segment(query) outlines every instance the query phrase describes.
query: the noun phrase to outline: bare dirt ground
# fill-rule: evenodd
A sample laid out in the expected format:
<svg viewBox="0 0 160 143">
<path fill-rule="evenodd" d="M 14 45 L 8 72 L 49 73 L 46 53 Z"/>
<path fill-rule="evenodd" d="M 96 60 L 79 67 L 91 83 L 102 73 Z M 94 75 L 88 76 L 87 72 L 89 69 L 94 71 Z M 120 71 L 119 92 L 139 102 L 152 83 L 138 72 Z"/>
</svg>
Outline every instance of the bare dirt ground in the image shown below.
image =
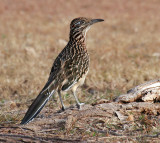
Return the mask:
<svg viewBox="0 0 160 143">
<path fill-rule="evenodd" d="M 126 0 L 80 0 L 82 1 L 74 0 L 34 0 L 30 1 L 22 0 L 1 0 L 0 3 L 0 94 L 0 142 L 95 142 L 159 142 L 160 138 L 160 110 L 159 103 L 152 103 L 138 102 L 123 104 L 112 102 L 115 97 L 125 92 L 129 89 L 148 80 L 155 79 L 160 77 L 160 23 L 159 25 L 160 18 L 159 14 L 160 6 L 160 0 L 147 0 L 143 1 L 135 0 L 130 1 Z M 66 44 L 68 40 L 70 22 L 73 18 L 81 16 L 95 18 L 103 18 L 105 22 L 94 25 L 87 34 L 87 46 L 91 61 L 90 70 L 84 86 L 78 91 L 78 95 L 81 101 L 86 103 L 83 110 L 79 111 L 75 108 L 59 113 L 60 103 L 56 94 L 48 103 L 37 118 L 32 122 L 24 126 L 20 126 L 19 124 L 29 106 L 47 81 L 51 66 L 53 61 Z M 73 96 L 67 93 L 63 97 L 64 103 L 68 106 L 75 103 Z M 144 109 L 143 104 L 149 108 Z"/>
</svg>

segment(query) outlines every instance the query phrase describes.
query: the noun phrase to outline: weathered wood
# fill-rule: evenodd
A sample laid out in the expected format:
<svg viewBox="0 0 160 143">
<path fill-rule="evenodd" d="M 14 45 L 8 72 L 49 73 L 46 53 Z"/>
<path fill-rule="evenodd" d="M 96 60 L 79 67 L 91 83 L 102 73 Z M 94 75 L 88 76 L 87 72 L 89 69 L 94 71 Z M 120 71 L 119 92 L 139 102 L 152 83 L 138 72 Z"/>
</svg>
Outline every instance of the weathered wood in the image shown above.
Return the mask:
<svg viewBox="0 0 160 143">
<path fill-rule="evenodd" d="M 121 96 L 117 97 L 115 101 L 118 102 L 133 102 L 139 100 L 141 100 L 145 102 L 148 101 L 152 101 L 152 102 L 156 101 L 160 101 L 160 79 L 155 79 L 157 80 L 153 80 L 137 86 L 134 88 L 130 89 L 127 93 L 128 94 L 119 95 Z"/>
</svg>

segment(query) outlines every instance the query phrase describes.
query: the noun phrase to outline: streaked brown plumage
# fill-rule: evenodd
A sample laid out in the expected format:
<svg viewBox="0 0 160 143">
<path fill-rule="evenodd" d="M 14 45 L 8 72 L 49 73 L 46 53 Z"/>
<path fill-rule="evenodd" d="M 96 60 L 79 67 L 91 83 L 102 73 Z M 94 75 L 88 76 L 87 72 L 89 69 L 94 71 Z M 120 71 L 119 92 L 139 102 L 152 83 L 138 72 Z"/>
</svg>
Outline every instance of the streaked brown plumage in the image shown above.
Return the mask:
<svg viewBox="0 0 160 143">
<path fill-rule="evenodd" d="M 22 121 L 21 124 L 25 124 L 27 123 L 37 116 L 37 115 L 41 110 L 55 91 L 58 91 L 58 93 L 62 106 L 62 110 L 66 110 L 65 109 L 63 102 L 61 98 L 61 92 L 70 90 L 72 91 L 77 103 L 78 108 L 83 104 L 78 101 L 78 99 L 76 95 L 76 91 L 77 87 L 83 84 L 86 76 L 89 70 L 89 54 L 87 53 L 86 44 L 85 46 L 86 33 L 92 24 L 93 24 L 97 22 L 105 21 L 102 19 L 96 19 L 84 18 L 83 17 L 79 18 L 73 19 L 70 25 L 70 35 L 68 44 L 65 47 L 57 57 L 54 62 L 52 67 L 48 81 L 40 93 L 34 101 L 29 108 Z"/>
</svg>

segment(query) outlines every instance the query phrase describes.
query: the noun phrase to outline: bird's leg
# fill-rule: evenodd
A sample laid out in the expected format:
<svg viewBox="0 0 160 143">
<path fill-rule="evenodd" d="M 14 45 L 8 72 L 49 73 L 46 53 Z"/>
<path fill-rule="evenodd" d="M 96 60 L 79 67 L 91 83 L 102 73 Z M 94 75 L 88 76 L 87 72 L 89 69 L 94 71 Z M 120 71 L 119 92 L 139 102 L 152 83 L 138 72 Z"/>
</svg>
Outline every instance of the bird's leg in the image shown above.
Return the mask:
<svg viewBox="0 0 160 143">
<path fill-rule="evenodd" d="M 61 97 L 61 93 L 58 89 L 58 93 L 62 107 L 61 109 L 64 111 L 65 109 L 65 105 L 64 107 L 63 101 Z"/>
<path fill-rule="evenodd" d="M 77 103 L 77 107 L 80 109 L 83 104 L 84 106 L 84 103 L 80 103 L 76 95 L 76 90 L 74 90 L 72 91 L 75 99 Z"/>
</svg>

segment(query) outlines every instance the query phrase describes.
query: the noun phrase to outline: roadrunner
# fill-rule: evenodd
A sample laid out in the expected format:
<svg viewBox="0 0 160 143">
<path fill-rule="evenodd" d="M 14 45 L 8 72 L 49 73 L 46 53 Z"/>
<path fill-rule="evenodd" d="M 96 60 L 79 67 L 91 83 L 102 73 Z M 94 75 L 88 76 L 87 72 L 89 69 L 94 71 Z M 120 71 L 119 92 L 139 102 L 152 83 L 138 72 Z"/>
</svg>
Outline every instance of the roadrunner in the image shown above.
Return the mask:
<svg viewBox="0 0 160 143">
<path fill-rule="evenodd" d="M 46 84 L 42 90 L 30 106 L 21 123 L 21 124 L 25 124 L 27 123 L 37 116 L 52 95 L 57 91 L 59 96 L 62 107 L 62 110 L 66 110 L 61 97 L 61 92 L 71 90 L 77 103 L 78 108 L 80 108 L 83 103 L 80 103 L 76 95 L 76 91 L 77 87 L 82 85 L 83 84 L 87 74 L 89 70 L 89 55 L 86 48 L 86 34 L 90 27 L 92 25 L 95 23 L 105 21 L 102 19 L 93 19 L 80 17 L 80 18 L 73 19 L 70 25 L 70 30 L 69 41 L 68 43 L 55 60 L 51 69 L 50 75 Z"/>
</svg>

